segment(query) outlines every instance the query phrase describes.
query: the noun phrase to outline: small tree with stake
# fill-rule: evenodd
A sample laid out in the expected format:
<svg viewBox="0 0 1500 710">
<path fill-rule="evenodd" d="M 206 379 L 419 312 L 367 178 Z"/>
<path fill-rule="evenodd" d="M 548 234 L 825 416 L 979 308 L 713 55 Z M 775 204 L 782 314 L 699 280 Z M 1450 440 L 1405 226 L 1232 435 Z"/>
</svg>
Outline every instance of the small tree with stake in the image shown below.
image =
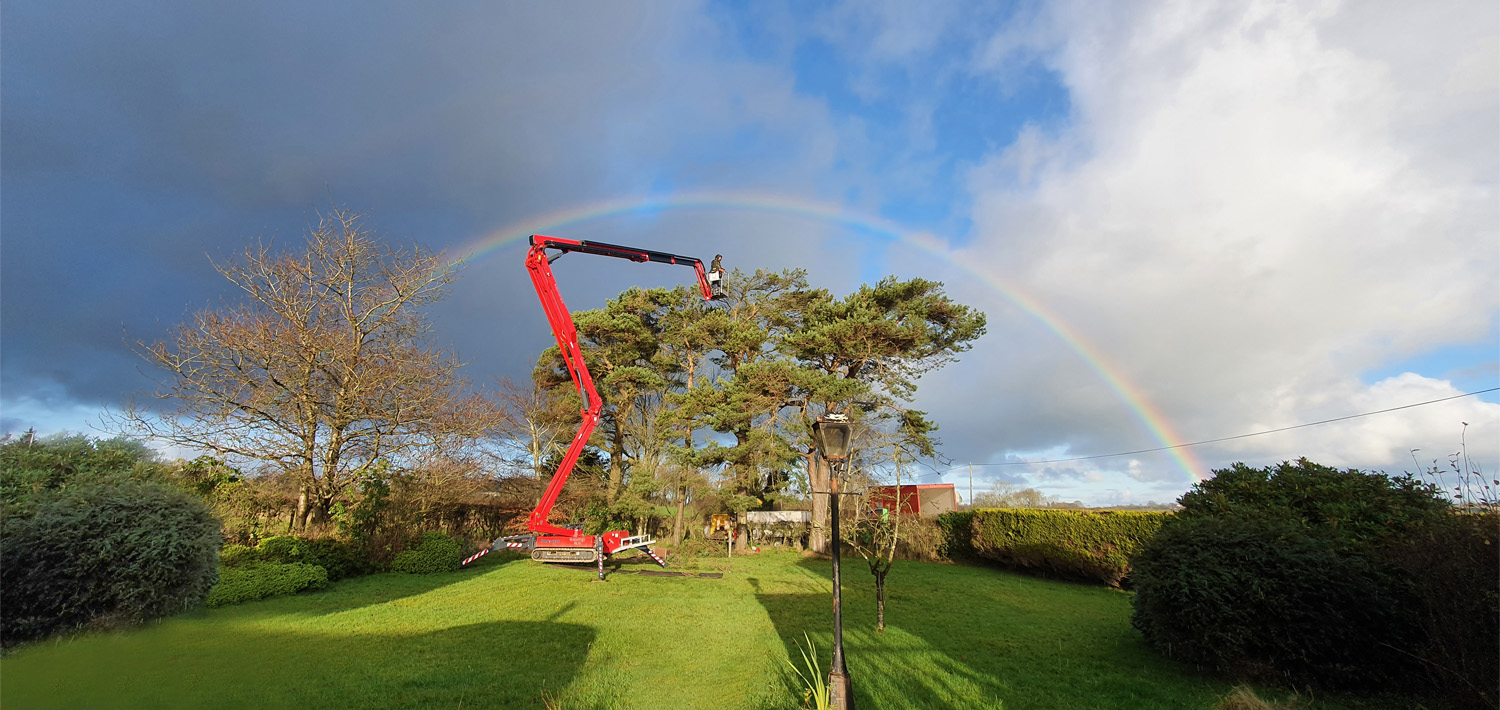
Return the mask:
<svg viewBox="0 0 1500 710">
<path fill-rule="evenodd" d="M 876 582 L 877 632 L 883 632 L 885 624 L 885 583 L 892 566 L 900 534 L 901 511 L 908 499 L 901 492 L 900 460 L 897 458 L 896 501 L 893 508 L 874 509 L 870 500 L 862 501 L 853 525 L 845 533 L 844 542 L 864 558 Z"/>
<path fill-rule="evenodd" d="M 884 630 L 886 579 L 892 567 L 897 547 L 901 538 L 901 516 L 911 498 L 902 492 L 903 464 L 924 456 L 937 456 L 931 432 L 935 428 L 920 411 L 891 408 L 879 417 L 888 424 L 885 428 L 870 427 L 864 431 L 875 439 L 870 449 L 877 452 L 888 451 L 895 470 L 895 497 L 891 508 L 874 509 L 868 496 L 859 506 L 854 523 L 844 534 L 844 541 L 865 559 L 876 582 L 877 632 Z"/>
</svg>

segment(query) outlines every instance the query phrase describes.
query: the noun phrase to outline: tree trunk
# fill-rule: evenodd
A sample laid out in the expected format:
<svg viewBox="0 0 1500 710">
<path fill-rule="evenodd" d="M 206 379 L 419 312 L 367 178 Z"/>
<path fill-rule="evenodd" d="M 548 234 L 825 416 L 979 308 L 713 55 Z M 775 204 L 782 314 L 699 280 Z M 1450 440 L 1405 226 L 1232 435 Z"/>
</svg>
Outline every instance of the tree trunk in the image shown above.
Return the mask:
<svg viewBox="0 0 1500 710">
<path fill-rule="evenodd" d="M 809 486 L 812 493 L 813 513 L 812 528 L 810 532 L 809 547 L 815 552 L 822 554 L 829 554 L 829 466 L 815 451 L 806 455 L 807 463 L 806 467 L 809 473 Z"/>
<path fill-rule="evenodd" d="M 682 541 L 683 521 L 685 505 L 685 490 L 680 484 L 680 472 L 679 475 L 679 481 L 674 490 L 677 498 L 677 505 L 673 531 L 673 545 L 674 549 L 680 545 Z"/>
<path fill-rule="evenodd" d="M 293 531 L 298 533 L 305 532 L 306 520 L 309 513 L 308 498 L 308 492 L 305 487 L 300 490 L 297 507 L 292 520 L 292 525 Z"/>
<path fill-rule="evenodd" d="M 333 495 L 319 495 L 314 499 L 308 514 L 308 533 L 322 529 L 331 522 Z"/>
<path fill-rule="evenodd" d="M 677 498 L 677 506 L 673 531 L 673 548 L 680 546 L 682 540 L 683 520 L 685 505 L 686 489 L 682 484 L 683 472 L 680 465 L 676 469 L 676 480 L 674 484 L 674 494 Z M 684 429 L 684 444 L 686 449 L 690 454 L 693 450 L 693 433 L 690 425 Z M 694 367 L 690 365 L 687 369 L 687 391 L 691 392 L 694 385 Z"/>
<path fill-rule="evenodd" d="M 317 505 L 307 505 L 303 517 L 299 523 L 299 531 L 302 536 L 308 536 L 315 525 L 317 520 Z"/>
<path fill-rule="evenodd" d="M 885 587 L 886 571 L 875 571 L 876 585 L 877 623 L 877 632 L 883 632 L 884 628 L 885 594 Z"/>
<path fill-rule="evenodd" d="M 623 434 L 619 423 L 616 423 L 613 438 L 613 447 L 610 453 L 610 466 L 608 472 L 607 501 L 613 504 L 617 499 L 623 483 L 623 468 L 622 463 L 624 447 Z"/>
</svg>

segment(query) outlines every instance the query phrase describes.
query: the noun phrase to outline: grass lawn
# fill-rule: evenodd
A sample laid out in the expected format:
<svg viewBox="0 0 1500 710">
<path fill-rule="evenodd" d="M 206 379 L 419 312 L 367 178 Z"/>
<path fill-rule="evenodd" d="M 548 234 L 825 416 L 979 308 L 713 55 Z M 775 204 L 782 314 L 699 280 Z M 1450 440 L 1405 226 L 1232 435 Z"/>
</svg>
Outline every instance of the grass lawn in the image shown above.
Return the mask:
<svg viewBox="0 0 1500 710">
<path fill-rule="evenodd" d="M 726 571 L 722 579 L 653 577 L 619 574 L 600 584 L 589 571 L 489 556 L 464 572 L 423 576 L 384 574 L 338 582 L 325 591 L 191 613 L 146 628 L 36 644 L 0 659 L 0 705 L 9 710 L 36 708 L 451 708 L 797 708 L 785 663 L 806 631 L 818 645 L 825 671 L 831 644 L 829 563 L 781 551 L 697 562 L 703 571 Z M 845 565 L 845 645 L 857 706 L 864 708 L 1210 708 L 1230 687 L 1156 657 L 1129 625 L 1130 595 L 1117 590 L 1030 578 L 985 568 L 898 562 L 888 581 L 887 630 L 874 633 L 873 581 L 857 557 Z"/>
</svg>

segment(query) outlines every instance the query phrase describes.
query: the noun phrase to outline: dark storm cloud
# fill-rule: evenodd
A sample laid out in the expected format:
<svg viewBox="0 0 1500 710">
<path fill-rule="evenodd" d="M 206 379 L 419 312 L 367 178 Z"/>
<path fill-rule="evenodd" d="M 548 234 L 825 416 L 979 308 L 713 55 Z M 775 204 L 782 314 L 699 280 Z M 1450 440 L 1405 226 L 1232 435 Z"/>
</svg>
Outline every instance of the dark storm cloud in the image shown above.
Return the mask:
<svg viewBox="0 0 1500 710">
<path fill-rule="evenodd" d="M 158 338 L 191 311 L 234 297 L 211 267 L 259 238 L 294 248 L 317 210 L 337 205 L 368 214 L 370 226 L 393 240 L 455 249 L 514 219 L 620 194 L 643 194 L 657 185 L 769 184 L 809 189 L 833 158 L 833 134 L 821 109 L 792 95 L 789 80 L 740 64 L 717 47 L 716 28 L 675 5 L 664 10 L 613 3 L 545 8 L 517 5 L 464 8 L 404 5 L 311 6 L 303 3 L 145 4 L 7 3 L 3 29 L 3 191 L 0 315 L 4 324 L 0 386 L 7 398 L 111 404 L 147 386 L 128 343 Z M 475 380 L 525 372 L 547 335 L 520 267 L 495 258 L 473 265 L 449 301 L 435 310 L 438 342 L 458 344 Z M 630 283 L 583 285 L 583 308 Z M 650 234 L 666 244 L 688 237 Z"/>
</svg>

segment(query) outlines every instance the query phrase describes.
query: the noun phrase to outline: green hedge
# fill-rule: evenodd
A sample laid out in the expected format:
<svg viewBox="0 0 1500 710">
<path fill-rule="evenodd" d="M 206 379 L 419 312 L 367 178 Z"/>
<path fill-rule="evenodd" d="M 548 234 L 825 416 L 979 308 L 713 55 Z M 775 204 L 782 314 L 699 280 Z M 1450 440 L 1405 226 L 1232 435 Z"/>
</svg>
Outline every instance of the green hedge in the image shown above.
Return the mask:
<svg viewBox="0 0 1500 710">
<path fill-rule="evenodd" d="M 955 561 L 969 560 L 977 556 L 973 544 L 973 522 L 976 511 L 955 511 L 941 514 L 936 519 L 942 535 L 938 553 L 944 558 Z"/>
<path fill-rule="evenodd" d="M 1407 651 L 1419 661 L 1429 688 L 1450 690 L 1463 705 L 1491 708 L 1500 707 L 1500 616 L 1500 553 L 1500 513 L 1493 510 L 1481 514 L 1455 513 L 1404 536 L 1381 551 L 1381 559 L 1404 577 L 1415 600 L 1406 611 L 1421 631 L 1421 640 Z"/>
<path fill-rule="evenodd" d="M 1162 512 L 1025 509 L 982 509 L 972 512 L 972 546 L 978 556 L 1009 566 L 1030 569 L 1078 579 L 1096 580 L 1118 587 L 1130 572 L 1130 560 L 1156 532 L 1171 514 Z"/>
<path fill-rule="evenodd" d="M 206 602 L 207 606 L 215 607 L 323 588 L 327 586 L 329 579 L 327 571 L 320 566 L 298 563 L 253 562 L 220 569 L 219 583 L 209 592 Z"/>
<path fill-rule="evenodd" d="M 398 554 L 391 564 L 391 571 L 415 574 L 425 574 L 441 572 L 456 571 L 460 568 L 462 559 L 462 549 L 459 542 L 439 532 L 424 532 L 420 543 Z"/>
</svg>

